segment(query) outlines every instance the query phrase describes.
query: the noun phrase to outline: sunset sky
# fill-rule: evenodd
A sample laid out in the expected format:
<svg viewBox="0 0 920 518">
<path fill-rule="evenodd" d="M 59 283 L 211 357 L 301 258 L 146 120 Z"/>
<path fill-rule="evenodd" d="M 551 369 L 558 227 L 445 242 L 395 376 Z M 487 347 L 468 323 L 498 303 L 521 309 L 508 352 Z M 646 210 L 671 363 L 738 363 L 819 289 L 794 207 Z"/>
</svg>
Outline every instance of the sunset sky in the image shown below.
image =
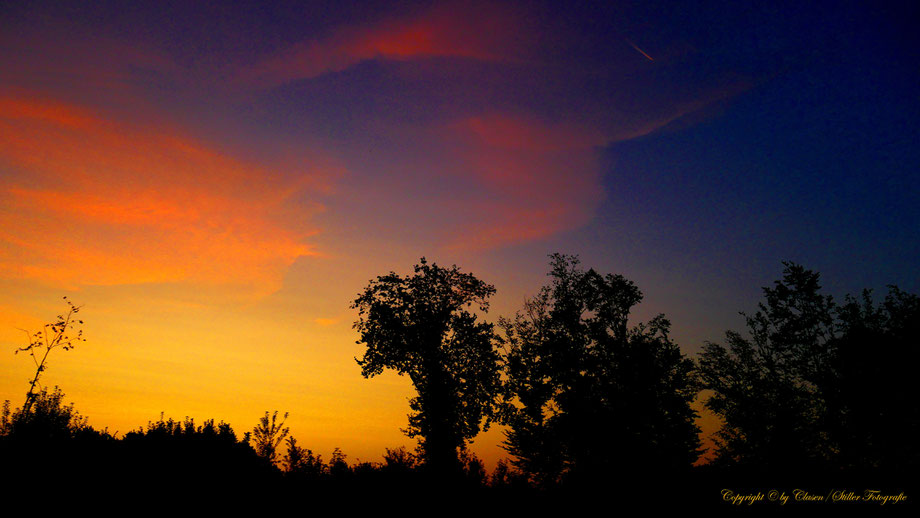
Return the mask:
<svg viewBox="0 0 920 518">
<path fill-rule="evenodd" d="M 362 354 L 349 305 L 370 279 L 390 271 L 407 274 L 420 257 L 472 273 L 497 287 L 489 317 L 509 316 L 546 281 L 549 253 L 579 254 L 584 266 L 628 277 L 646 294 L 634 322 L 662 313 L 671 319 L 673 336 L 688 355 L 744 324 L 737 312 L 756 308 L 761 288 L 781 276 L 783 259 L 820 271 L 826 291 L 836 296 L 891 284 L 916 293 L 920 286 L 920 43 L 910 8 L 867 7 L 865 2 L 657 2 L 234 2 L 55 2 L 13 2 L 0 9 L 0 397 L 20 406 L 35 367 L 14 349 L 27 343 L 21 328 L 35 330 L 65 309 L 63 295 L 81 305 L 86 341 L 70 352 L 54 351 L 43 384 L 60 386 L 93 426 L 123 433 L 160 417 L 228 420 L 241 435 L 267 410 L 290 411 L 289 424 L 299 443 L 327 457 L 337 445 L 353 460 L 379 461 L 385 447 L 415 444 L 401 433 L 413 392 L 409 380 L 389 373 L 366 381 L 354 359 Z M 473 443 L 491 467 L 502 454 L 496 428 Z"/>
</svg>

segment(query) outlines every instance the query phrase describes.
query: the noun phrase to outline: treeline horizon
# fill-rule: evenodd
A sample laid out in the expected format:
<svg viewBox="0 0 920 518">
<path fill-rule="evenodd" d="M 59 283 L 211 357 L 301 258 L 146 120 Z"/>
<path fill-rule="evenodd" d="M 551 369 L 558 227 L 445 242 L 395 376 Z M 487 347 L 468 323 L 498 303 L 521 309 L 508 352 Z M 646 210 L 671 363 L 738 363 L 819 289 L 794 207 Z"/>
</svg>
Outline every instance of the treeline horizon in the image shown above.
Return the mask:
<svg viewBox="0 0 920 518">
<path fill-rule="evenodd" d="M 168 480 L 192 483 L 202 477 L 227 483 L 281 484 L 310 491 L 358 487 L 391 490 L 408 485 L 507 494 L 551 494 L 558 491 L 596 491 L 613 484 L 651 493 L 653 487 L 667 487 L 683 498 L 725 504 L 717 490 L 729 483 L 750 487 L 810 484 L 825 487 L 874 484 L 903 491 L 919 462 L 920 407 L 912 381 L 919 364 L 920 297 L 891 286 L 882 301 L 875 300 L 870 290 L 837 301 L 822 292 L 818 273 L 785 261 L 782 278 L 763 288 L 763 300 L 752 314 L 745 313 L 745 331 L 727 330 L 723 343 L 708 342 L 696 357 L 688 357 L 670 337 L 670 323 L 663 314 L 641 324 L 629 321 L 630 310 L 644 298 L 638 286 L 622 276 L 583 269 L 577 256 L 551 255 L 549 281 L 514 316 L 485 321 L 494 287 L 455 266 L 445 269 L 422 258 L 411 275 L 386 274 L 373 279 L 350 305 L 359 312 L 354 326 L 368 350 L 357 361 L 365 378 L 391 369 L 410 378 L 418 396 L 411 400 L 407 435 L 418 440 L 416 451 L 387 447 L 380 460 L 351 462 L 337 447 L 328 460 L 301 445 L 284 425 L 287 414 L 265 413 L 253 429 L 239 436 L 227 422 L 160 419 L 119 436 L 90 426 L 57 387 L 50 391 L 39 383 L 53 349 L 70 350 L 83 340 L 78 306 L 67 300 L 68 310 L 17 350 L 35 359 L 36 371 L 22 406 L 14 409 L 7 399 L 0 415 L 0 454 L 7 472 L 23 473 L 25 478 L 64 473 L 80 481 L 136 479 L 152 485 Z M 495 423 L 505 427 L 504 449 L 508 454 L 490 474 L 467 446 L 476 435 Z M 700 397 L 722 425 L 711 438 L 715 451 L 706 452 L 693 401 Z"/>
</svg>

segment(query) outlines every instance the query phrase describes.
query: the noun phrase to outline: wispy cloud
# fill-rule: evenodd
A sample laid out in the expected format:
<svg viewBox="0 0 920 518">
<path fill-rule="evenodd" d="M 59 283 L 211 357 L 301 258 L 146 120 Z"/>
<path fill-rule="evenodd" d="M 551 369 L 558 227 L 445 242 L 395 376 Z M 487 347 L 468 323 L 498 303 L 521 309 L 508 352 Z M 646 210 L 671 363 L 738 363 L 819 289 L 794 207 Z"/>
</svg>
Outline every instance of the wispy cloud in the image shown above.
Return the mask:
<svg viewBox="0 0 920 518">
<path fill-rule="evenodd" d="M 367 60 L 380 58 L 394 60 L 433 57 L 452 57 L 491 61 L 501 61 L 516 58 L 527 47 L 525 41 L 528 37 L 519 17 L 507 7 L 484 4 L 478 8 L 442 5 L 413 16 L 386 19 L 369 25 L 340 27 L 328 35 L 318 38 L 308 38 L 240 73 L 239 82 L 262 87 L 270 87 L 300 79 L 307 79 L 343 70 Z"/>
<path fill-rule="evenodd" d="M 0 213 L 0 261 L 4 275 L 68 283 L 72 285 L 191 281 L 209 283 L 245 285 L 260 293 L 278 288 L 285 268 L 300 256 L 315 254 L 306 239 L 318 230 L 309 224 L 310 217 L 322 208 L 319 198 L 339 171 L 331 160 L 319 154 L 301 156 L 296 175 L 247 163 L 187 135 L 177 128 L 138 126 L 109 119 L 84 108 L 41 98 L 17 96 L 0 98 L 0 158 L 12 173 L 0 178 L 0 193 L 4 208 Z"/>
</svg>

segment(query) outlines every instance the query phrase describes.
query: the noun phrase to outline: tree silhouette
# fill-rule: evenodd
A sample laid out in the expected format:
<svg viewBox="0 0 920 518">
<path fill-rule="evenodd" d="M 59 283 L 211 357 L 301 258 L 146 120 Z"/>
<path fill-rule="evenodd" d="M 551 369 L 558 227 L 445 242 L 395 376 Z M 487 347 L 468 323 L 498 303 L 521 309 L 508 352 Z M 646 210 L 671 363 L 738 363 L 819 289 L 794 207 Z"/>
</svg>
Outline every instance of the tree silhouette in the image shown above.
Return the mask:
<svg viewBox="0 0 920 518">
<path fill-rule="evenodd" d="M 312 450 L 303 448 L 297 445 L 296 439 L 291 435 L 286 441 L 287 449 L 286 453 L 282 461 L 282 465 L 286 473 L 293 476 L 316 480 L 326 472 L 326 468 L 320 455 L 314 455 Z"/>
<path fill-rule="evenodd" d="M 403 447 L 399 447 L 393 449 L 385 448 L 384 461 L 385 468 L 390 472 L 403 473 L 409 472 L 416 468 L 418 460 L 417 457 Z"/>
<path fill-rule="evenodd" d="M 73 408 L 73 404 L 63 405 L 63 392 L 56 386 L 52 392 L 41 386 L 40 381 L 49 364 L 49 356 L 52 350 L 59 348 L 66 351 L 75 347 L 76 343 L 85 340 L 82 336 L 82 320 L 76 320 L 76 314 L 81 310 L 64 295 L 63 299 L 69 308 L 67 312 L 57 316 L 55 320 L 43 326 L 42 330 L 34 333 L 21 329 L 27 335 L 29 343 L 24 347 L 15 349 L 14 354 L 21 352 L 28 353 L 35 366 L 35 372 L 29 383 L 29 387 L 22 407 L 11 412 L 9 401 L 5 401 L 0 419 L 0 436 L 16 436 L 21 439 L 27 437 L 34 439 L 56 439 L 69 438 L 84 430 L 91 430 L 86 423 L 86 418 L 79 415 Z"/>
<path fill-rule="evenodd" d="M 27 346 L 16 350 L 15 353 L 22 352 L 27 352 L 35 364 L 36 370 L 30 384 L 22 410 L 21 416 L 28 416 L 38 395 L 37 389 L 41 389 L 40 382 L 41 376 L 47 368 L 49 355 L 52 350 L 60 348 L 66 351 L 74 348 L 76 342 L 85 341 L 82 337 L 82 329 L 77 328 L 84 322 L 75 318 L 81 307 L 75 305 L 64 296 L 64 300 L 68 306 L 67 314 L 58 315 L 55 321 L 44 325 L 42 330 L 35 333 L 23 330 L 29 338 L 29 342 Z M 76 335 L 69 334 L 76 330 Z"/>
<path fill-rule="evenodd" d="M 825 407 L 824 394 L 832 378 L 833 343 L 836 336 L 834 315 L 837 308 L 831 297 L 821 295 L 818 274 L 793 263 L 784 263 L 783 279 L 763 289 L 765 300 L 754 315 L 745 315 L 749 339 L 734 331 L 726 332 L 726 345 L 707 343 L 699 361 L 701 373 L 706 388 L 714 392 L 705 405 L 725 422 L 716 437 L 718 461 L 771 469 L 817 466 L 827 461 L 832 449 L 825 432 L 828 415 Z"/>
<path fill-rule="evenodd" d="M 602 276 L 593 270 L 582 271 L 576 257 L 554 254 L 551 263 L 552 284 L 543 288 L 513 319 L 501 319 L 506 347 L 502 416 L 509 428 L 504 448 L 515 457 L 514 465 L 543 484 L 562 480 L 599 481 L 650 473 L 663 474 L 690 467 L 699 454 L 698 428 L 694 425 L 695 412 L 689 407 L 697 392 L 692 364 L 668 337 L 669 322 L 660 315 L 646 324 L 628 327 L 629 312 L 643 297 L 637 286 L 620 275 Z"/>
<path fill-rule="evenodd" d="M 481 281 L 471 274 L 463 273 L 455 266 L 442 268 L 422 258 L 411 276 L 402 277 L 393 272 L 373 280 L 351 307 L 359 310 L 359 317 L 353 326 L 360 334 L 359 344 L 367 344 L 365 355 L 357 361 L 367 379 L 380 373 L 386 368 L 409 376 L 418 394 L 411 402 L 407 435 L 419 438 L 421 452 L 428 468 L 441 475 L 456 475 L 461 471 L 457 453 L 479 432 L 484 419 L 487 427 L 492 402 L 499 380 L 493 325 L 479 320 L 470 309 L 474 307 L 485 313 L 488 308 L 488 298 L 495 293 L 494 287 Z"/>
<path fill-rule="evenodd" d="M 828 411 L 827 432 L 838 455 L 836 464 L 844 468 L 861 470 L 883 469 L 891 473 L 913 471 L 920 465 L 920 447 L 917 442 L 920 431 L 920 404 L 916 399 L 915 373 L 920 357 L 917 341 L 920 336 L 920 297 L 890 286 L 884 301 L 876 306 L 869 290 L 865 290 L 860 299 L 848 296 L 838 312 L 840 337 L 835 341 L 831 366 L 832 376 L 825 387 L 825 404 Z"/>
<path fill-rule="evenodd" d="M 278 422 L 278 411 L 274 411 L 271 416 L 267 410 L 262 418 L 260 418 L 259 423 L 252 431 L 253 448 L 257 454 L 273 463 L 277 461 L 277 448 L 289 434 L 289 428 L 283 426 L 289 414 L 286 412 L 283 416 L 280 422 Z"/>
<path fill-rule="evenodd" d="M 794 263 L 784 262 L 783 278 L 763 289 L 764 299 L 753 316 L 745 315 L 749 338 L 733 331 L 726 332 L 726 345 L 708 343 L 698 361 L 705 387 L 714 392 L 705 405 L 724 421 L 716 437 L 718 462 L 755 469 L 759 472 L 793 471 L 886 469 L 906 472 L 920 465 L 920 450 L 915 439 L 920 432 L 920 405 L 914 395 L 913 375 L 920 358 L 916 342 L 920 332 L 920 298 L 892 286 L 883 303 L 876 306 L 867 289 L 859 299 L 848 295 L 840 306 L 829 296 L 822 295 L 818 274 Z"/>
</svg>

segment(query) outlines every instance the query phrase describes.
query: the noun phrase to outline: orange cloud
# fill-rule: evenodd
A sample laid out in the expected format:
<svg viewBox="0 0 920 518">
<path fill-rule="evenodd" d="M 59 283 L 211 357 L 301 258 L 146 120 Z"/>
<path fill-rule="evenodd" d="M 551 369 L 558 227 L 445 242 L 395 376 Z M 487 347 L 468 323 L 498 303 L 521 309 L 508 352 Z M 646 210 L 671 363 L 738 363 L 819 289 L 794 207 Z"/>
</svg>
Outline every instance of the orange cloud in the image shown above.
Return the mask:
<svg viewBox="0 0 920 518">
<path fill-rule="evenodd" d="M 371 26 L 342 28 L 325 38 L 303 41 L 277 56 L 269 59 L 241 75 L 243 82 L 269 87 L 300 79 L 306 79 L 346 69 L 363 61 L 379 58 L 402 60 L 423 57 L 454 57 L 493 61 L 512 59 L 523 51 L 527 39 L 519 18 L 507 8 L 490 5 L 478 8 L 442 5 L 414 17 L 387 20 Z"/>
<path fill-rule="evenodd" d="M 0 180 L 0 262 L 4 276 L 39 279 L 76 285 L 157 282 L 188 282 L 243 285 L 263 294 L 279 287 L 284 270 L 298 257 L 315 253 L 305 239 L 317 231 L 306 223 L 323 206 L 303 201 L 304 196 L 323 194 L 340 171 L 333 162 L 317 153 L 271 168 L 246 163 L 188 137 L 173 128 L 142 128 L 105 119 L 77 106 L 21 96 L 0 98 L 0 160 L 13 172 Z"/>
<path fill-rule="evenodd" d="M 71 128 L 84 129 L 97 125 L 98 121 L 85 111 L 56 102 L 45 102 L 41 103 L 26 99 L 1 98 L 0 103 L 0 113 L 7 119 L 42 121 L 58 126 Z"/>
</svg>

